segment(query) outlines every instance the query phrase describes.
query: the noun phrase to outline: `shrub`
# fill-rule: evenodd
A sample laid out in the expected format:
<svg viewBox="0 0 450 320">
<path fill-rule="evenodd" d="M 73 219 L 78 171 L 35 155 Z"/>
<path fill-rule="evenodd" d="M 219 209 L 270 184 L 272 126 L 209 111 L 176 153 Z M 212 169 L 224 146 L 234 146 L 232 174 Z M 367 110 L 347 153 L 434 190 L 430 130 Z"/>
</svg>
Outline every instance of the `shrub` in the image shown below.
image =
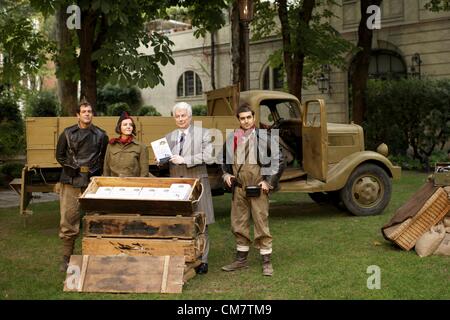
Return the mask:
<svg viewBox="0 0 450 320">
<path fill-rule="evenodd" d="M 363 126 L 365 130 L 368 149 L 373 149 L 381 142 L 386 142 L 393 154 L 406 155 L 407 148 L 411 147 L 413 159 L 418 159 L 427 169 L 430 164 L 430 157 L 434 151 L 442 150 L 450 137 L 450 80 L 436 80 L 403 79 L 386 81 L 372 80 L 368 82 L 366 120 Z"/>
<path fill-rule="evenodd" d="M 22 169 L 25 166 L 21 163 L 17 162 L 10 162 L 8 163 L 7 163 L 0 165 L 0 173 L 4 175 L 9 176 L 13 178 L 19 178 L 21 177 Z"/>
<path fill-rule="evenodd" d="M 0 154 L 8 156 L 24 153 L 25 147 L 24 130 L 23 121 L 20 112 L 19 106 L 16 99 L 12 96 L 7 94 L 1 94 L 0 97 Z"/>
<path fill-rule="evenodd" d="M 150 105 L 151 106 L 144 106 L 139 109 L 137 115 L 140 116 L 161 116 L 161 113 L 158 112 L 155 107 Z"/>
<path fill-rule="evenodd" d="M 107 115 L 110 116 L 120 116 L 124 110 L 125 111 L 129 113 L 130 114 L 131 114 L 131 110 L 128 104 L 123 102 L 119 102 L 119 103 L 112 104 L 107 107 Z"/>
<path fill-rule="evenodd" d="M 137 87 L 120 87 L 116 85 L 107 84 L 102 88 L 98 90 L 97 95 L 97 104 L 96 109 L 99 114 L 103 114 L 107 113 L 108 106 L 116 103 L 123 102 L 129 106 L 132 113 L 135 114 L 139 108 L 142 104 L 142 100 L 141 96 L 140 91 Z"/>
<path fill-rule="evenodd" d="M 30 95 L 27 100 L 25 110 L 25 115 L 35 117 L 54 117 L 60 115 L 61 108 L 58 100 L 55 94 L 51 92 L 47 91 L 43 91 L 41 92 L 37 92 Z"/>
<path fill-rule="evenodd" d="M 206 105 L 196 105 L 192 106 L 192 115 L 195 116 L 206 116 L 207 114 L 207 109 Z"/>
</svg>

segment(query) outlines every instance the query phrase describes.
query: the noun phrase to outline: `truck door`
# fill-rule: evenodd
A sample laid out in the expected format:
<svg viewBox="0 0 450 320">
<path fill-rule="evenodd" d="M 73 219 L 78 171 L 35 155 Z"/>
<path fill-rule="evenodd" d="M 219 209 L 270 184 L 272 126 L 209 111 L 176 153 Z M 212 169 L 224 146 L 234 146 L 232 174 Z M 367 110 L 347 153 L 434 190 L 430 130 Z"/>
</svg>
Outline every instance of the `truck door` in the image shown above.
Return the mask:
<svg viewBox="0 0 450 320">
<path fill-rule="evenodd" d="M 325 182 L 327 177 L 327 150 L 328 144 L 327 123 L 327 119 L 324 100 L 320 99 L 305 101 L 303 111 L 302 132 L 303 150 L 303 167 L 309 176 Z M 317 103 L 319 107 L 318 113 L 316 110 L 312 110 L 311 105 L 316 106 Z"/>
</svg>

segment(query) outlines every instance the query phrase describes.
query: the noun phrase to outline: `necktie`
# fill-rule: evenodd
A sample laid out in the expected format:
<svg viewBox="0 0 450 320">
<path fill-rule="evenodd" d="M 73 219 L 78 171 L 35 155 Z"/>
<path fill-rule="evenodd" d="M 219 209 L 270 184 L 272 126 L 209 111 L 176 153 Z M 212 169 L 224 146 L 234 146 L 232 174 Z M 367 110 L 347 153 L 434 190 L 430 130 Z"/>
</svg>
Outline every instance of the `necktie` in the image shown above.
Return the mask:
<svg viewBox="0 0 450 320">
<path fill-rule="evenodd" d="M 185 134 L 184 131 L 181 135 L 181 137 L 179 143 L 179 155 L 181 156 L 183 150 L 183 146 L 185 138 Z"/>
</svg>

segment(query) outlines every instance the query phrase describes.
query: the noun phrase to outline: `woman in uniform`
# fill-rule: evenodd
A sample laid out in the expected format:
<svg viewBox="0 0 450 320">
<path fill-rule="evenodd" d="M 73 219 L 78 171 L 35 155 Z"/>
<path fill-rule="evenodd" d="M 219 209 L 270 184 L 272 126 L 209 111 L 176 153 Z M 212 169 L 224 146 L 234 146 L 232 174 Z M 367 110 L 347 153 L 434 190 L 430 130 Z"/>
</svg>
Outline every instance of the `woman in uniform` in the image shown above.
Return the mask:
<svg viewBox="0 0 450 320">
<path fill-rule="evenodd" d="M 135 124 L 133 120 L 128 114 L 127 112 L 123 112 L 119 119 L 115 130 L 119 135 L 119 137 L 110 139 L 107 148 L 104 163 L 103 176 L 124 177 L 149 177 L 149 160 L 147 147 L 143 144 L 135 140 L 136 130 Z"/>
</svg>

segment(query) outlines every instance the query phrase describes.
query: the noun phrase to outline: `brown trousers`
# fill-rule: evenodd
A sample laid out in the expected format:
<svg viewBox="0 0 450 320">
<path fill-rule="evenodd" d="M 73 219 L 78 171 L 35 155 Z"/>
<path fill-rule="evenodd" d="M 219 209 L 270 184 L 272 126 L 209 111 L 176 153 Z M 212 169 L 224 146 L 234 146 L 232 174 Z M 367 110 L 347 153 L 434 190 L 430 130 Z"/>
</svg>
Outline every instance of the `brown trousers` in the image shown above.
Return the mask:
<svg viewBox="0 0 450 320">
<path fill-rule="evenodd" d="M 78 198 L 83 193 L 85 188 L 76 188 L 69 184 L 61 184 L 60 195 L 60 224 L 59 237 L 64 240 L 75 240 L 79 234 L 80 226 L 80 216 Z"/>
<path fill-rule="evenodd" d="M 250 219 L 253 220 L 254 228 L 254 247 L 260 250 L 260 254 L 270 254 L 272 251 L 272 237 L 269 230 L 269 197 L 261 191 L 260 197 L 246 197 L 245 192 L 245 186 L 256 185 L 262 180 L 260 173 L 260 167 L 255 164 L 244 164 L 239 173 L 238 179 L 243 188 L 235 187 L 231 211 L 231 221 L 232 231 L 235 236 L 238 251 L 248 251 L 252 242 L 250 236 Z M 233 165 L 233 170 L 236 177 L 239 165 Z"/>
</svg>

